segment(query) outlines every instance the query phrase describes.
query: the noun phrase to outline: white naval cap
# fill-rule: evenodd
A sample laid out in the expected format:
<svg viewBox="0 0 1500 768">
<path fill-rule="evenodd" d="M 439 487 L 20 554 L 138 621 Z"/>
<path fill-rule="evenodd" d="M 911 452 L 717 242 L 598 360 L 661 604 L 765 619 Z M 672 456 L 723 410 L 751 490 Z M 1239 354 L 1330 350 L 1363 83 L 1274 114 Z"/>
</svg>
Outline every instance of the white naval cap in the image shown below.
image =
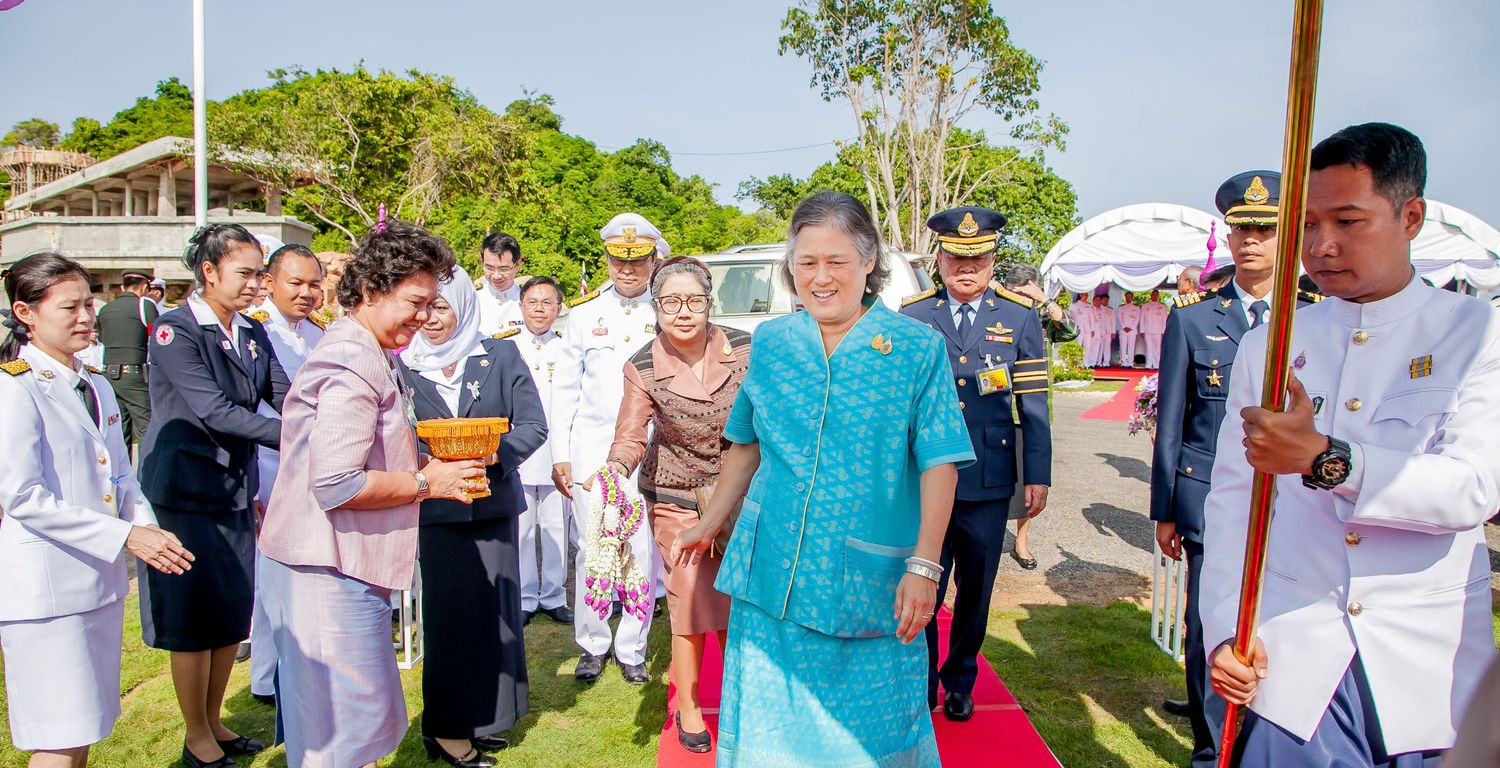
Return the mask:
<svg viewBox="0 0 1500 768">
<path fill-rule="evenodd" d="M 263 234 L 254 234 L 255 237 L 259 243 L 263 256 L 263 264 L 268 263 L 271 255 L 286 244 L 274 236 Z"/>
<path fill-rule="evenodd" d="M 671 252 L 670 246 L 655 226 L 640 214 L 627 212 L 618 215 L 611 219 L 600 231 L 607 255 L 613 258 L 625 260 L 638 260 L 646 258 L 654 253 L 663 258 L 669 257 Z"/>
<path fill-rule="evenodd" d="M 150 286 L 162 288 L 166 288 L 168 285 L 167 281 L 162 278 L 158 277 L 150 280 Z"/>
</svg>

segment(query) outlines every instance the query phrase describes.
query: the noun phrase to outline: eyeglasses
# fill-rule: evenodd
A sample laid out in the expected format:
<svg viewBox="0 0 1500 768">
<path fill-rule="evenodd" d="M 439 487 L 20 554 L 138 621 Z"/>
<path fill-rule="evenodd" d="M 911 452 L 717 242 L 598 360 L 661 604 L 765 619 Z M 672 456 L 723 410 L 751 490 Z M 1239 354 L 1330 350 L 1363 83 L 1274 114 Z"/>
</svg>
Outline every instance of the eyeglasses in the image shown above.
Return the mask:
<svg viewBox="0 0 1500 768">
<path fill-rule="evenodd" d="M 526 300 L 521 302 L 524 307 L 529 309 L 542 308 L 549 308 L 560 304 L 556 300 L 548 299 L 543 300 Z"/>
<path fill-rule="evenodd" d="M 654 303 L 659 310 L 668 314 L 677 314 L 685 303 L 692 314 L 704 314 L 712 303 L 710 297 L 705 295 L 694 295 L 684 299 L 674 296 L 655 299 Z"/>
<path fill-rule="evenodd" d="M 488 274 L 512 274 L 516 272 L 518 268 L 518 264 L 513 264 L 509 266 L 496 266 L 482 265 L 482 270 Z"/>
</svg>

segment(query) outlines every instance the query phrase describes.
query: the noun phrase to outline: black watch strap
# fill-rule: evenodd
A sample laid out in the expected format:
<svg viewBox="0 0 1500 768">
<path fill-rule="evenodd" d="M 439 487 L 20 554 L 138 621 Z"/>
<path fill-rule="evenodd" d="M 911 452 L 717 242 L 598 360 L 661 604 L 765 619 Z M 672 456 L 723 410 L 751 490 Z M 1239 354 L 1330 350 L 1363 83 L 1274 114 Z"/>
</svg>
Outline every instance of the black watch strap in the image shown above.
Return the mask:
<svg viewBox="0 0 1500 768">
<path fill-rule="evenodd" d="M 1352 470 L 1352 452 L 1348 442 L 1329 436 L 1329 448 L 1313 460 L 1311 473 L 1302 476 L 1304 487 L 1321 490 L 1331 490 L 1346 481 Z"/>
</svg>

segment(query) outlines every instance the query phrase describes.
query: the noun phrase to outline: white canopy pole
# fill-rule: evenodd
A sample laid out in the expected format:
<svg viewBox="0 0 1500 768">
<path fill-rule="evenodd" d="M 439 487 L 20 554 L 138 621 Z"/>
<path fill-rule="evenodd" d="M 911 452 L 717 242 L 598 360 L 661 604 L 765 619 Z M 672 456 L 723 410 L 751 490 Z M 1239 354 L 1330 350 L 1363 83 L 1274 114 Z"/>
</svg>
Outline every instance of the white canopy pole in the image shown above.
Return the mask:
<svg viewBox="0 0 1500 768">
<path fill-rule="evenodd" d="M 193 100 L 194 122 L 194 205 L 195 227 L 204 227 L 207 223 L 208 191 L 207 137 L 206 118 L 204 27 L 204 0 L 193 0 Z"/>
</svg>

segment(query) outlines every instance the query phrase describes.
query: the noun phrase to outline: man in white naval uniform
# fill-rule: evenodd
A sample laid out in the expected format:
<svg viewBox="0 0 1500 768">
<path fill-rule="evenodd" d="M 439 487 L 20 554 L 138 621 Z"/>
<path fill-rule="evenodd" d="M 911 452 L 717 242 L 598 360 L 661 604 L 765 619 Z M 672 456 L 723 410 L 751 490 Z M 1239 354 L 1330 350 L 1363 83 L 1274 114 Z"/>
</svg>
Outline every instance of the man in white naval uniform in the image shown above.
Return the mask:
<svg viewBox="0 0 1500 768">
<path fill-rule="evenodd" d="M 1111 365 L 1111 361 L 1116 330 L 1116 321 L 1115 312 L 1108 304 L 1109 299 L 1108 295 L 1099 295 L 1094 298 L 1094 311 L 1097 331 L 1094 367 L 1107 367 Z"/>
<path fill-rule="evenodd" d="M 649 277 L 657 257 L 667 258 L 671 248 L 649 221 L 635 213 L 617 215 L 601 231 L 608 262 L 609 285 L 573 301 L 564 329 L 550 411 L 556 422 L 549 425 L 553 462 L 553 483 L 573 501 L 574 525 L 581 533 L 589 511 L 583 487 L 604 464 L 614 435 L 618 410 L 623 397 L 624 364 L 643 346 L 651 342 L 655 333 L 655 313 L 650 302 Z M 651 614 L 642 619 L 625 612 L 612 639 L 609 624 L 592 610 L 576 610 L 575 637 L 583 652 L 574 673 L 578 681 L 593 682 L 602 672 L 611 648 L 627 682 L 640 685 L 650 679 L 644 663 Z M 648 526 L 642 526 L 630 540 L 631 548 L 643 571 L 655 573 L 660 563 Z M 581 605 L 586 583 L 578 575 L 586 572 L 587 552 L 580 546 L 575 565 L 575 605 Z"/>
<path fill-rule="evenodd" d="M 1293 376 L 1284 413 L 1260 409 L 1268 333 L 1251 329 L 1239 346 L 1206 507 L 1200 612 L 1214 689 L 1229 702 L 1250 704 L 1240 745 L 1242 768 L 1318 768 L 1353 765 L 1392 768 L 1435 767 L 1454 738 L 1466 706 L 1495 651 L 1491 610 L 1489 554 L 1482 525 L 1500 506 L 1500 312 L 1476 299 L 1432 288 L 1414 274 L 1409 248 L 1424 222 L 1425 153 L 1418 138 L 1395 125 L 1372 123 L 1344 128 L 1312 149 L 1302 262 L 1328 299 L 1298 312 L 1289 351 Z M 1253 470 L 1279 475 L 1259 624 L 1247 666 L 1232 653 Z"/>
<path fill-rule="evenodd" d="M 1079 293 L 1071 303 L 1067 311 L 1078 330 L 1077 340 L 1083 348 L 1084 352 L 1083 363 L 1085 367 L 1092 367 L 1096 342 L 1096 317 L 1086 294 Z"/>
<path fill-rule="evenodd" d="M 520 588 L 522 609 L 527 624 L 539 610 L 559 623 L 574 624 L 576 614 L 568 607 L 565 590 L 569 521 L 571 503 L 552 482 L 551 434 L 547 442 L 519 467 L 526 510 L 519 516 Z M 540 396 L 550 432 L 552 392 L 561 345 L 560 336 L 553 328 L 562 307 L 563 295 L 555 279 L 542 275 L 531 279 L 521 288 L 521 305 L 525 325 L 498 333 L 513 340 L 530 370 Z M 538 538 L 541 545 L 540 568 L 537 555 Z"/>
<path fill-rule="evenodd" d="M 1141 305 L 1141 314 L 1140 327 L 1145 347 L 1145 368 L 1150 369 L 1158 369 L 1160 364 L 1162 341 L 1166 326 L 1169 310 L 1165 303 L 1161 301 L 1159 291 L 1153 290 L 1150 295 L 1150 300 Z"/>
<path fill-rule="evenodd" d="M 523 325 L 522 314 L 519 302 L 521 289 L 516 280 L 522 256 L 520 246 L 515 238 L 502 232 L 492 232 L 485 237 L 481 245 L 481 262 L 483 277 L 476 281 L 481 333 L 491 335 Z"/>
<path fill-rule="evenodd" d="M 1131 368 L 1136 367 L 1135 361 L 1136 343 L 1142 328 L 1142 307 L 1135 304 L 1133 294 L 1126 292 L 1123 301 L 1116 311 L 1119 330 L 1120 358 L 1121 367 Z"/>
<path fill-rule="evenodd" d="M 266 300 L 246 314 L 263 324 L 271 341 L 276 357 L 289 379 L 293 379 L 309 353 L 324 334 L 323 326 L 311 314 L 322 291 L 323 270 L 321 264 L 308 247 L 287 244 L 270 254 L 266 282 L 270 288 Z M 252 632 L 248 641 L 250 648 L 250 691 L 255 699 L 264 703 L 274 703 L 275 648 L 269 635 L 270 626 L 257 589 L 252 614 Z M 259 446 L 256 452 L 261 485 L 257 494 L 257 506 L 263 511 L 271 496 L 279 466 L 279 452 Z M 257 412 L 262 415 L 279 419 L 279 415 L 262 401 Z"/>
</svg>

